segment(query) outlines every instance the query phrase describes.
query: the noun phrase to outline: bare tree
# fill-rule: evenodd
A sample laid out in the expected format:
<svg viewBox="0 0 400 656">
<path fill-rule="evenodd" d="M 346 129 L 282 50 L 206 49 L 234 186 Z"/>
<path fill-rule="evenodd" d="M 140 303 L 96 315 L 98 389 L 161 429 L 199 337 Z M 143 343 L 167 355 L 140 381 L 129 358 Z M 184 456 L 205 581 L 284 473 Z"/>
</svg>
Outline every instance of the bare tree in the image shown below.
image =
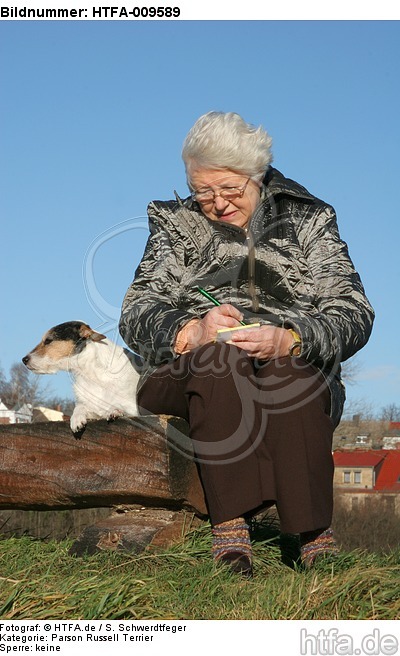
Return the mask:
<svg viewBox="0 0 400 656">
<path fill-rule="evenodd" d="M 380 418 L 385 421 L 393 421 L 400 422 L 400 406 L 393 403 L 383 407 L 381 410 Z"/>
<path fill-rule="evenodd" d="M 342 377 L 346 384 L 353 385 L 357 383 L 357 378 L 362 368 L 362 365 L 357 356 L 353 356 L 353 357 L 349 359 L 342 364 Z"/>
<path fill-rule="evenodd" d="M 375 419 L 375 410 L 372 402 L 365 399 L 354 399 L 351 401 L 346 401 L 343 416 L 343 420 L 348 421 L 358 416 L 360 421 L 370 421 Z"/>
<path fill-rule="evenodd" d="M 0 377 L 0 398 L 7 407 L 12 408 L 16 406 L 20 406 L 25 403 L 29 403 L 33 406 L 42 404 L 51 391 L 49 385 L 43 385 L 38 374 L 36 375 L 29 371 L 23 364 L 16 363 L 11 366 L 8 380 L 1 370 Z"/>
<path fill-rule="evenodd" d="M 0 367 L 0 399 L 2 398 L 1 395 L 1 391 L 4 387 L 6 383 L 6 380 L 4 372 L 1 366 Z"/>
<path fill-rule="evenodd" d="M 57 409 L 55 410 L 61 409 L 64 414 L 69 416 L 72 415 L 75 405 L 75 403 L 73 399 L 65 397 L 54 396 L 52 397 L 46 398 L 45 404 L 47 408 Z"/>
</svg>

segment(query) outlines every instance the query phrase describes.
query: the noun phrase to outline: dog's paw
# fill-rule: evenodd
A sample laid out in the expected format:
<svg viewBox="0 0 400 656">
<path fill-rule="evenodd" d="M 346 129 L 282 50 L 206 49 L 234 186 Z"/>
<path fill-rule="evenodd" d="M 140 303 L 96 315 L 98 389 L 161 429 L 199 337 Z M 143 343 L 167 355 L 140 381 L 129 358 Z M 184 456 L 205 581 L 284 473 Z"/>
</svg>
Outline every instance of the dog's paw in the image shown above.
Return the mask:
<svg viewBox="0 0 400 656">
<path fill-rule="evenodd" d="M 121 410 L 117 409 L 113 409 L 112 411 L 107 414 L 106 418 L 108 422 L 112 422 L 119 418 L 124 416 L 124 414 Z"/>
<path fill-rule="evenodd" d="M 86 427 L 87 423 L 87 414 L 83 409 L 76 406 L 71 417 L 70 422 L 70 426 L 73 433 L 75 437 L 80 438 L 84 431 Z"/>
<path fill-rule="evenodd" d="M 73 436 L 75 440 L 80 440 L 82 437 L 86 429 L 86 425 L 85 424 L 82 428 L 78 429 L 75 431 L 73 431 Z"/>
</svg>

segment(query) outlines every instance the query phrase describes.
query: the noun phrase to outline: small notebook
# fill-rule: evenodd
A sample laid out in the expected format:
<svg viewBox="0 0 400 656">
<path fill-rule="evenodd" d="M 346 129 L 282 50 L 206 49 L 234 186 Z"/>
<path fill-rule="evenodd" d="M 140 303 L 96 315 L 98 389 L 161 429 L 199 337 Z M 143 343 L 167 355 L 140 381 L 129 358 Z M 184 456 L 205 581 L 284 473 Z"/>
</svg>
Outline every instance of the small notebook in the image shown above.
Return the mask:
<svg viewBox="0 0 400 656">
<path fill-rule="evenodd" d="M 250 324 L 243 326 L 239 326 L 231 328 L 221 329 L 217 331 L 216 341 L 229 341 L 231 338 L 233 332 L 240 330 L 242 331 L 253 328 L 259 328 L 261 324 L 259 323 Z"/>
</svg>

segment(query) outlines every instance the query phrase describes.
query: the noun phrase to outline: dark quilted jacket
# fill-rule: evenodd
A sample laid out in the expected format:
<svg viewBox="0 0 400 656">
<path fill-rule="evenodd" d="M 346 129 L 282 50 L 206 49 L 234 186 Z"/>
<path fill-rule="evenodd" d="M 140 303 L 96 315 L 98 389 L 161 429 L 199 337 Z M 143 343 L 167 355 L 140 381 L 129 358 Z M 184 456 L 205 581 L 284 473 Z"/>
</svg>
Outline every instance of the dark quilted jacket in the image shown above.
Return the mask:
<svg viewBox="0 0 400 656">
<path fill-rule="evenodd" d="M 333 392 L 332 415 L 338 418 L 342 408 L 344 394 L 339 381 L 340 363 L 353 355 L 366 344 L 371 332 L 374 314 L 348 253 L 347 246 L 340 238 L 333 208 L 310 194 L 304 187 L 286 178 L 271 167 L 265 179 L 261 202 L 250 220 L 247 230 L 207 219 L 191 199 L 151 202 L 148 209 L 150 234 L 144 255 L 124 299 L 120 324 L 121 335 L 129 346 L 143 357 L 149 369 L 174 358 L 173 344 L 178 331 L 190 319 L 204 315 L 213 305 L 197 291 L 197 286 L 203 287 L 222 303 L 232 303 L 244 312 L 246 320 L 265 321 L 283 327 L 292 327 L 301 335 L 303 356 L 324 372 Z"/>
</svg>

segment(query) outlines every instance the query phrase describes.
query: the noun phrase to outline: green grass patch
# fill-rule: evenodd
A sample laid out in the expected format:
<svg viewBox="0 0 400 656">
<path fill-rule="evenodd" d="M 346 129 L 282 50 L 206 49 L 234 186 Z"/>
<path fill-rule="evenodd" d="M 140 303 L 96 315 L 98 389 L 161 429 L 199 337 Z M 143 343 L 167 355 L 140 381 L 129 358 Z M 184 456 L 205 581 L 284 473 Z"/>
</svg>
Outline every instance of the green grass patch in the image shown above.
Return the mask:
<svg viewBox="0 0 400 656">
<path fill-rule="evenodd" d="M 361 551 L 343 552 L 334 563 L 326 562 L 307 572 L 294 564 L 296 545 L 293 538 L 260 531 L 254 535 L 254 579 L 244 580 L 232 574 L 225 568 L 214 564 L 211 555 L 210 527 L 206 525 L 188 535 L 183 542 L 162 552 L 147 551 L 137 555 L 115 552 L 103 552 L 90 557 L 76 558 L 69 555 L 70 541 L 44 542 L 25 537 L 0 540 L 0 618 L 5 619 L 211 619 L 379 619 L 400 619 L 400 550 L 384 554 L 373 554 Z"/>
</svg>

